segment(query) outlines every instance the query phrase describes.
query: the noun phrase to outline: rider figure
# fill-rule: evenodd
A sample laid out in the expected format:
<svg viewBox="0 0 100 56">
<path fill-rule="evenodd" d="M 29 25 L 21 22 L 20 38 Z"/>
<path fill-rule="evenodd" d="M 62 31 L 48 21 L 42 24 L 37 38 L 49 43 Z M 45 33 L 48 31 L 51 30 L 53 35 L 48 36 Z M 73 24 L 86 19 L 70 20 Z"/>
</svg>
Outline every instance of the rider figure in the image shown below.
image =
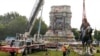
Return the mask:
<svg viewBox="0 0 100 56">
<path fill-rule="evenodd" d="M 85 45 L 85 44 L 89 44 L 89 46 L 92 42 L 92 38 L 91 34 L 92 32 L 92 28 L 91 28 L 89 23 L 88 22 L 86 18 L 85 17 L 82 21 L 82 24 L 80 30 L 81 30 L 81 34 L 80 37 L 82 41 L 83 49 Z"/>
</svg>

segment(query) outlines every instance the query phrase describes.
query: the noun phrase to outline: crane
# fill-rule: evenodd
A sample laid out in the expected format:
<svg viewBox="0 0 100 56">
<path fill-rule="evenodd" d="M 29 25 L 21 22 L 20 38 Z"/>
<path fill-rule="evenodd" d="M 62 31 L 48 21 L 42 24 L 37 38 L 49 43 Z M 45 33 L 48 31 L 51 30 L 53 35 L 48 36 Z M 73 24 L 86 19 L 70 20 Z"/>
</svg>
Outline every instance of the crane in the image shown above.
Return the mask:
<svg viewBox="0 0 100 56">
<path fill-rule="evenodd" d="M 25 35 L 30 35 L 34 26 L 36 19 L 37 16 L 40 10 L 44 3 L 44 0 L 36 0 L 35 4 L 31 13 L 30 18 L 29 16 L 29 21 L 26 32 L 25 31 Z"/>
<path fill-rule="evenodd" d="M 16 40 L 15 40 L 10 43 L 13 43 L 9 46 L 10 45 L 2 46 L 1 47 L 0 51 L 8 52 L 13 56 L 15 56 L 14 52 L 15 53 L 23 53 L 24 56 L 24 54 L 27 55 L 27 53 L 31 53 L 33 49 L 37 49 L 44 50 L 45 48 L 44 49 L 45 45 L 44 44 L 38 43 L 32 43 L 35 42 L 31 39 L 30 38 L 26 39 L 24 38 L 26 40 L 20 39 L 23 38 L 25 36 L 25 34 L 27 38 L 28 36 L 26 35 L 31 35 L 29 34 L 31 33 L 35 23 L 37 15 L 42 7 L 44 3 L 44 0 L 36 0 L 35 4 L 31 13 L 31 14 L 29 18 L 29 22 L 27 27 L 27 31 L 23 34 L 20 36 L 18 36 L 22 38 Z M 24 35 L 24 36 L 23 37 L 23 35 Z M 20 45 L 21 44 L 23 45 Z M 22 49 L 22 47 L 23 47 L 23 48 Z"/>
</svg>

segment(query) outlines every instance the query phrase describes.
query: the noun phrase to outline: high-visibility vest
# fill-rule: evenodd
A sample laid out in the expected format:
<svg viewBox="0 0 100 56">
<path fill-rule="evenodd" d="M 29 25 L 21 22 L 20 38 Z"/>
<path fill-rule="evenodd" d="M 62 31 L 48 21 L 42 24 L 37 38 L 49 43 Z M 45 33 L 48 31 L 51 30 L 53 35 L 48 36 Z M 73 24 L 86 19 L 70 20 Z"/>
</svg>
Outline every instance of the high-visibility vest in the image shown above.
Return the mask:
<svg viewBox="0 0 100 56">
<path fill-rule="evenodd" d="M 65 52 L 66 52 L 66 47 L 64 46 L 62 46 L 62 51 Z"/>
</svg>

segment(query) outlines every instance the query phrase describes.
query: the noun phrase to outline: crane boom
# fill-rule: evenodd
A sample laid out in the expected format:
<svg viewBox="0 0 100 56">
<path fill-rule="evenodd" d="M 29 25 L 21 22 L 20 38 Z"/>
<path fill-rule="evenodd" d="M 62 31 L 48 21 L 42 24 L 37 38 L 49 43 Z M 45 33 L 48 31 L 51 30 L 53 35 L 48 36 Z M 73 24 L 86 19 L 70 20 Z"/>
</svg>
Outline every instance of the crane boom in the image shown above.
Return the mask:
<svg viewBox="0 0 100 56">
<path fill-rule="evenodd" d="M 44 0 L 36 0 L 35 4 L 31 13 L 29 20 L 29 26 L 27 28 L 28 35 L 30 35 L 31 32 L 35 23 L 37 15 L 38 14 L 41 7 L 43 6 Z"/>
</svg>

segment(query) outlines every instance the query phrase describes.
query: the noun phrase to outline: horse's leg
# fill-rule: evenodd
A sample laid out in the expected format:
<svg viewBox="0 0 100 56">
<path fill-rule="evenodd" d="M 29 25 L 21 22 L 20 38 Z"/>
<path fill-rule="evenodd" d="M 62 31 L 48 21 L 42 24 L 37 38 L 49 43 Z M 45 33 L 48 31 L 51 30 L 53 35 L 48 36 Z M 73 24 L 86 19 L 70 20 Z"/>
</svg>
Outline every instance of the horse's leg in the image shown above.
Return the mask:
<svg viewBox="0 0 100 56">
<path fill-rule="evenodd" d="M 90 45 L 90 49 L 89 49 L 91 54 L 93 54 L 93 48 L 92 50 L 93 47 L 91 42 Z"/>
<path fill-rule="evenodd" d="M 87 45 L 85 41 L 84 46 L 85 54 L 87 51 Z"/>
<path fill-rule="evenodd" d="M 85 42 L 82 43 L 83 49 L 83 55 L 85 53 L 86 49 Z"/>
<path fill-rule="evenodd" d="M 89 45 L 87 41 L 86 44 L 86 52 L 89 53 L 88 51 L 89 47 Z"/>
<path fill-rule="evenodd" d="M 87 41 L 87 53 L 91 54 L 89 53 L 91 53 L 90 48 L 91 50 L 91 45 L 90 41 Z"/>
<path fill-rule="evenodd" d="M 82 42 L 82 45 L 84 51 L 84 42 Z"/>
</svg>

